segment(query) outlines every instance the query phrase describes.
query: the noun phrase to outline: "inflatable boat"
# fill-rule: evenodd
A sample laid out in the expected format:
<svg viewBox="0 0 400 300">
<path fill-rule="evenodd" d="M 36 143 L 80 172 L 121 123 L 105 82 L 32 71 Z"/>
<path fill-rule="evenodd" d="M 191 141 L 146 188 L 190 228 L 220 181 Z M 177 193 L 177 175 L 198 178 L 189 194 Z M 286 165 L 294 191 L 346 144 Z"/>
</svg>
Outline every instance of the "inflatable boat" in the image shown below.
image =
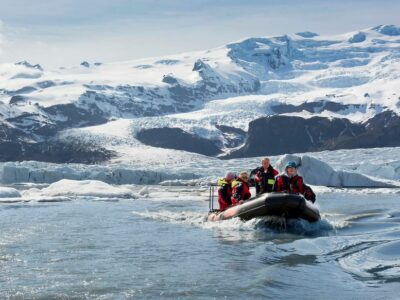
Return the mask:
<svg viewBox="0 0 400 300">
<path fill-rule="evenodd" d="M 231 207 L 222 212 L 216 211 L 211 211 L 208 216 L 208 221 L 218 221 L 238 217 L 244 220 L 247 220 L 258 217 L 273 216 L 288 218 L 300 218 L 312 222 L 320 221 L 320 214 L 316 205 L 306 200 L 303 196 L 295 194 L 279 193 L 268 193 L 247 201 L 243 204 Z"/>
</svg>

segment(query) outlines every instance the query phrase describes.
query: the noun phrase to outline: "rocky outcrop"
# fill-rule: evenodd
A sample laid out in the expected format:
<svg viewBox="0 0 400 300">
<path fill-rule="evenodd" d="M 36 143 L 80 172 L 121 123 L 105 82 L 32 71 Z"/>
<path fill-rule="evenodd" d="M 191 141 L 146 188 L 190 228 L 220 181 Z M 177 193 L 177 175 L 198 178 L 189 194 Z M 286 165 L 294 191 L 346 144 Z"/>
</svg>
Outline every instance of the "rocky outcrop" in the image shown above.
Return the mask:
<svg viewBox="0 0 400 300">
<path fill-rule="evenodd" d="M 224 146 L 227 148 L 232 148 L 237 147 L 244 143 L 247 134 L 244 130 L 234 127 L 223 125 L 218 125 L 218 124 L 214 126 L 221 131 L 224 138 Z"/>
<path fill-rule="evenodd" d="M 266 154 L 271 155 L 275 155 L 287 153 L 296 153 L 327 150 L 363 148 L 400 146 L 400 117 L 392 111 L 387 111 L 378 114 L 364 123 L 353 123 L 346 119 L 318 117 L 314 117 L 307 119 L 294 116 L 281 116 L 277 115 L 262 118 L 252 121 L 249 125 L 248 137 L 244 146 L 223 158 L 228 158 L 261 156 Z"/>
<path fill-rule="evenodd" d="M 115 156 L 113 152 L 93 144 L 81 141 L 60 141 L 55 139 L 44 142 L 32 143 L 21 141 L 4 141 L 0 143 L 0 162 L 33 160 L 46 162 L 59 163 L 78 163 L 91 164 L 103 162 L 108 160 Z"/>
<path fill-rule="evenodd" d="M 312 113 L 320 113 L 324 111 L 336 112 L 342 112 L 346 110 L 354 110 L 361 111 L 365 112 L 367 108 L 367 104 L 345 104 L 337 102 L 326 100 L 322 100 L 318 101 L 310 102 L 305 102 L 299 105 L 295 105 L 282 103 L 272 105 L 271 108 L 274 112 L 278 114 L 298 112 L 306 111 Z"/>
<path fill-rule="evenodd" d="M 158 147 L 178 150 L 182 150 L 201 154 L 209 156 L 213 156 L 222 152 L 216 145 L 213 141 L 198 136 L 190 133 L 186 132 L 179 128 L 172 128 L 164 127 L 162 128 L 156 128 L 146 129 L 141 131 L 137 133 L 136 138 L 144 144 L 149 145 L 154 147 Z"/>
<path fill-rule="evenodd" d="M 391 111 L 385 111 L 385 112 L 378 114 L 363 124 L 364 128 L 364 132 L 350 139 L 346 139 L 341 141 L 338 141 L 335 146 L 335 149 L 348 148 L 346 149 L 359 148 L 390 147 L 395 147 L 400 146 L 400 116 L 395 113 Z"/>
</svg>

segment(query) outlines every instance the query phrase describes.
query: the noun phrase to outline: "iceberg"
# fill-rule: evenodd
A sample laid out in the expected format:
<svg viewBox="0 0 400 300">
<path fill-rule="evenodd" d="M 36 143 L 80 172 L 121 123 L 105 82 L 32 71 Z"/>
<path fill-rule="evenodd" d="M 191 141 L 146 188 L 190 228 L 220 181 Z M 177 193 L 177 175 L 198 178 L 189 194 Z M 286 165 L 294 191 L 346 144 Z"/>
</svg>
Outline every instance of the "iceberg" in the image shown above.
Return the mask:
<svg viewBox="0 0 400 300">
<path fill-rule="evenodd" d="M 376 178 L 371 177 L 358 173 L 342 170 L 336 170 L 326 163 L 308 155 L 299 155 L 285 154 L 277 161 L 276 166 L 279 171 L 283 172 L 285 166 L 288 161 L 295 161 L 299 167 L 298 170 L 299 175 L 303 176 L 306 183 L 313 185 L 336 187 L 394 187 L 393 183 Z"/>
<path fill-rule="evenodd" d="M 21 195 L 19 191 L 13 188 L 9 187 L 0 187 L 0 198 L 17 198 L 21 197 Z"/>
<path fill-rule="evenodd" d="M 81 181 L 73 180 L 63 179 L 48 186 L 40 191 L 41 194 L 47 196 L 73 196 L 88 197 L 111 198 L 137 198 L 137 195 L 135 194 L 129 189 L 125 187 L 117 186 L 113 186 L 104 182 L 95 180 L 85 180 Z"/>
</svg>

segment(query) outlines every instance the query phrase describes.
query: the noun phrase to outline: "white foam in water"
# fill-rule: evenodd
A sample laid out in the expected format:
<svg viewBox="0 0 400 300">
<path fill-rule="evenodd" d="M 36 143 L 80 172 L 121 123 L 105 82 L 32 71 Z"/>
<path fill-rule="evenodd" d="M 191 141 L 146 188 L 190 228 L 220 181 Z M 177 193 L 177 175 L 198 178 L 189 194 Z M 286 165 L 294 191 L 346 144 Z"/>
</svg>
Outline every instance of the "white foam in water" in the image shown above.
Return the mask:
<svg viewBox="0 0 400 300">
<path fill-rule="evenodd" d="M 319 234 L 325 232 L 334 230 L 336 226 L 332 224 L 329 220 L 323 219 L 317 222 L 311 223 L 307 221 L 299 219 L 295 219 L 286 221 L 282 218 L 276 217 L 255 218 L 247 221 L 243 221 L 238 218 L 234 218 L 226 220 L 214 222 L 207 221 L 206 214 L 207 213 L 186 211 L 178 212 L 164 210 L 160 211 L 148 211 L 142 212 L 134 211 L 131 213 L 142 217 L 175 224 L 186 224 L 206 229 L 217 230 L 221 230 L 227 233 L 246 231 L 256 231 L 254 230 L 269 231 L 273 230 L 280 231 L 287 231 L 295 233 L 308 235 L 313 234 Z"/>
</svg>

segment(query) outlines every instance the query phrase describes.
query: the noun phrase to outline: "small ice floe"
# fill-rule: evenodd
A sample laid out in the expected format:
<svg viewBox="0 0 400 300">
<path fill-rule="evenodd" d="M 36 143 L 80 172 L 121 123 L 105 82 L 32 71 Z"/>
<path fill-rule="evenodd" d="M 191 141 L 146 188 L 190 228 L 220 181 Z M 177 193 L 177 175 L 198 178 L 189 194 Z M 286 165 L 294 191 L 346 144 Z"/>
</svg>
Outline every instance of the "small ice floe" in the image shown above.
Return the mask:
<svg viewBox="0 0 400 300">
<path fill-rule="evenodd" d="M 127 188 L 118 186 L 113 186 L 104 182 L 95 180 L 85 180 L 81 181 L 73 180 L 63 179 L 48 186 L 48 187 L 41 190 L 41 195 L 50 197 L 63 196 L 87 197 L 106 198 L 137 198 L 137 195 Z"/>
<path fill-rule="evenodd" d="M 22 197 L 21 193 L 17 190 L 13 188 L 9 187 L 0 187 L 0 203 L 12 203 L 21 202 L 25 200 L 20 197 Z"/>
<path fill-rule="evenodd" d="M 149 190 L 147 186 L 143 187 L 139 192 L 139 195 L 143 197 L 149 197 Z"/>
<path fill-rule="evenodd" d="M 21 197 L 21 195 L 19 191 L 14 188 L 8 187 L 0 187 L 0 199 L 3 198 L 17 198 Z"/>
</svg>

